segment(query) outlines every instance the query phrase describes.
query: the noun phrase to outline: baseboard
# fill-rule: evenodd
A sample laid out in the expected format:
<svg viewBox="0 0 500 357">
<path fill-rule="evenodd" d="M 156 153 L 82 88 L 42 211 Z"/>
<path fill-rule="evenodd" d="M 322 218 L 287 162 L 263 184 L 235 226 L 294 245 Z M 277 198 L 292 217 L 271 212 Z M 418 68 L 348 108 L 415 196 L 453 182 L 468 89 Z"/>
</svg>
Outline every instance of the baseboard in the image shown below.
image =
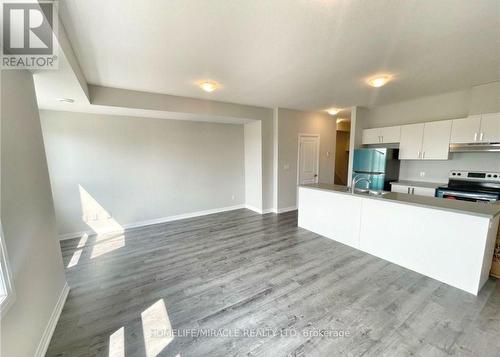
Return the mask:
<svg viewBox="0 0 500 357">
<path fill-rule="evenodd" d="M 251 205 L 246 204 L 245 207 L 245 208 L 260 214 L 263 214 L 263 210 Z"/>
<path fill-rule="evenodd" d="M 60 294 L 57 302 L 53 310 L 50 318 L 47 324 L 34 356 L 37 357 L 41 357 L 45 356 L 58 321 L 62 311 L 70 289 L 66 281 L 65 284 Z"/>
<path fill-rule="evenodd" d="M 246 205 L 242 204 L 238 205 L 230 206 L 202 211 L 198 211 L 182 214 L 164 217 L 156 219 L 141 221 L 122 225 L 123 229 L 128 229 L 135 228 L 157 224 L 169 222 L 184 219 L 191 218 L 213 214 L 218 213 L 240 209 L 246 208 Z M 62 240 L 78 238 L 85 234 L 91 235 L 96 233 L 91 230 L 88 231 L 74 232 L 59 235 L 59 240 Z"/>
<path fill-rule="evenodd" d="M 289 206 L 291 207 L 287 207 L 278 209 L 276 213 L 283 213 L 291 211 L 297 210 L 297 206 Z"/>
</svg>

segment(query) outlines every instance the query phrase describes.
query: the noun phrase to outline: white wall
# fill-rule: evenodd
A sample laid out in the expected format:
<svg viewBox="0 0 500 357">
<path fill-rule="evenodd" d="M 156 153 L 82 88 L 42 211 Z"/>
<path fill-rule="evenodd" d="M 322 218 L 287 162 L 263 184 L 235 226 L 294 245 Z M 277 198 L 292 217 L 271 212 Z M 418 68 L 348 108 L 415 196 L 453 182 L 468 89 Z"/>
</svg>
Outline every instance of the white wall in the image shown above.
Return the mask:
<svg viewBox="0 0 500 357">
<path fill-rule="evenodd" d="M 6 357 L 33 356 L 65 284 L 65 280 L 61 254 L 58 242 L 54 210 L 46 159 L 32 76 L 30 72 L 9 70 L 2 71 L 1 148 L 1 216 L 7 250 L 13 277 L 13 283 L 16 293 L 16 300 L 1 321 L 1 356 Z"/>
<path fill-rule="evenodd" d="M 247 207 L 258 212 L 262 212 L 262 144 L 261 121 L 255 121 L 244 125 L 244 129 L 245 181 L 245 203 Z"/>
<path fill-rule="evenodd" d="M 425 97 L 370 109 L 363 125 L 368 128 L 405 124 L 464 117 L 473 114 L 493 112 L 500 112 L 500 81 L 497 81 L 465 90 Z M 401 162 L 400 179 L 446 182 L 449 171 L 453 169 L 476 170 L 493 170 L 500 171 L 500 153 L 456 153 L 451 155 L 451 160 L 433 161 L 409 161 L 405 160 Z M 421 177 L 419 172 L 425 172 L 425 176 Z"/>
<path fill-rule="evenodd" d="M 334 183 L 334 177 L 336 128 L 336 122 L 335 118 L 326 113 L 316 112 L 306 112 L 281 108 L 277 108 L 278 152 L 278 195 L 277 199 L 278 203 L 278 210 L 285 209 L 296 206 L 297 184 L 298 134 L 320 134 L 320 155 L 319 178 L 319 183 Z M 327 152 L 331 152 L 328 158 Z"/>
<path fill-rule="evenodd" d="M 244 204 L 244 134 L 243 125 L 210 123 L 48 111 L 41 111 L 42 124 L 60 234 L 89 230 L 89 226 L 82 221 L 82 214 L 80 185 L 120 226 L 177 215 Z"/>
</svg>

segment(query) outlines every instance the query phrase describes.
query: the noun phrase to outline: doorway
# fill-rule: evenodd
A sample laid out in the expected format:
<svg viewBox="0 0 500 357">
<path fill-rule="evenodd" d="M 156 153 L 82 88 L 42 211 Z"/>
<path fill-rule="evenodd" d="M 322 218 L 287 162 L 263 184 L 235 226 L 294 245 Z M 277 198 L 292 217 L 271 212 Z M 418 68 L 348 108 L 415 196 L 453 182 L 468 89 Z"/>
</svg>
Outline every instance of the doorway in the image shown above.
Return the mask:
<svg viewBox="0 0 500 357">
<path fill-rule="evenodd" d="M 350 119 L 341 118 L 337 118 L 336 140 L 335 161 L 334 183 L 340 185 L 348 186 L 348 167 L 349 157 L 350 135 L 350 128 L 351 124 Z"/>
<path fill-rule="evenodd" d="M 307 134 L 299 134 L 298 153 L 298 185 L 307 184 L 318 183 L 319 167 L 319 159 L 320 137 L 319 135 Z"/>
</svg>

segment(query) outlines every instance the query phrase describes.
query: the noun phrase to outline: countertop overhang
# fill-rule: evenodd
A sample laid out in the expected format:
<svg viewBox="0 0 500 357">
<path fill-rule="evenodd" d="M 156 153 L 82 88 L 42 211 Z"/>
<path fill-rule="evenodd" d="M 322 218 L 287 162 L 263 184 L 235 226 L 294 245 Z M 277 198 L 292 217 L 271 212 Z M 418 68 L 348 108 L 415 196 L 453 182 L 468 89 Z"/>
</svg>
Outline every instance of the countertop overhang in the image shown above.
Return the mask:
<svg viewBox="0 0 500 357">
<path fill-rule="evenodd" d="M 500 204 L 480 203 L 455 200 L 450 200 L 441 198 L 412 195 L 403 193 L 389 192 L 379 196 L 370 195 L 362 193 L 356 193 L 352 194 L 348 187 L 340 185 L 319 183 L 313 184 L 299 185 L 302 187 L 312 189 L 328 191 L 357 197 L 397 203 L 429 208 L 488 218 L 492 219 L 500 214 Z"/>
</svg>

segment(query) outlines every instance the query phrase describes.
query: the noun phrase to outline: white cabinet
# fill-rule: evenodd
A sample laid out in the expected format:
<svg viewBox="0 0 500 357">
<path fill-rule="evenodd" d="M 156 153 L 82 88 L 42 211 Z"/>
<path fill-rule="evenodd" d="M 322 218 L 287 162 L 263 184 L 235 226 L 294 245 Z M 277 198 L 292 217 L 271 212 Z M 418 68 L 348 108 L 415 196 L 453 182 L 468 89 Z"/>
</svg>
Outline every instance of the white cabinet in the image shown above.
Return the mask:
<svg viewBox="0 0 500 357">
<path fill-rule="evenodd" d="M 413 185 L 407 185 L 395 183 L 391 183 L 391 192 L 394 192 L 410 194 L 422 196 L 435 197 L 435 188 L 427 187 L 421 187 Z"/>
<path fill-rule="evenodd" d="M 398 143 L 400 140 L 400 132 L 401 126 L 392 126 L 390 127 L 375 128 L 369 129 L 364 129 L 362 133 L 362 144 L 370 144 L 391 143 Z"/>
<path fill-rule="evenodd" d="M 399 159 L 402 160 L 416 159 L 420 159 L 422 150 L 422 144 L 424 132 L 424 128 L 425 124 L 417 124 L 405 125 L 401 127 L 401 137 L 399 153 Z"/>
<path fill-rule="evenodd" d="M 451 120 L 440 121 L 417 124 L 405 125 L 401 127 L 401 138 L 399 155 L 399 159 L 404 160 L 420 159 L 421 160 L 447 160 L 449 156 L 449 148 L 450 136 L 452 124 Z"/>
<path fill-rule="evenodd" d="M 450 143 L 469 143 L 477 141 L 480 130 L 481 118 L 480 114 L 477 116 L 472 116 L 467 118 L 459 119 L 454 119 L 452 122 L 452 130 L 451 134 Z"/>
<path fill-rule="evenodd" d="M 386 127 L 380 128 L 380 132 L 381 140 L 382 143 L 396 143 L 400 142 L 400 136 L 401 126 L 393 126 L 389 127 Z"/>
<path fill-rule="evenodd" d="M 373 144 L 380 143 L 380 133 L 379 128 L 375 128 L 373 129 L 367 129 L 363 130 L 362 135 L 362 144 Z"/>
<path fill-rule="evenodd" d="M 449 156 L 449 148 L 450 136 L 452 124 L 451 119 L 446 121 L 438 121 L 425 123 L 421 158 L 428 160 L 448 160 Z"/>
<path fill-rule="evenodd" d="M 454 144 L 467 143 L 494 142 L 500 142 L 500 113 L 487 113 L 489 114 L 473 115 L 466 118 L 453 120 L 452 130 L 450 142 Z"/>
<path fill-rule="evenodd" d="M 391 192 L 403 193 L 410 194 L 410 192 L 411 186 L 391 183 Z"/>
<path fill-rule="evenodd" d="M 411 194 L 422 196 L 435 197 L 435 193 L 436 189 L 434 188 L 424 187 L 420 187 L 414 186 L 416 187 L 412 187 Z"/>
<path fill-rule="evenodd" d="M 481 126 L 479 136 L 479 141 L 484 142 L 500 142 L 500 113 L 492 113 L 488 114 L 481 114 Z"/>
</svg>

